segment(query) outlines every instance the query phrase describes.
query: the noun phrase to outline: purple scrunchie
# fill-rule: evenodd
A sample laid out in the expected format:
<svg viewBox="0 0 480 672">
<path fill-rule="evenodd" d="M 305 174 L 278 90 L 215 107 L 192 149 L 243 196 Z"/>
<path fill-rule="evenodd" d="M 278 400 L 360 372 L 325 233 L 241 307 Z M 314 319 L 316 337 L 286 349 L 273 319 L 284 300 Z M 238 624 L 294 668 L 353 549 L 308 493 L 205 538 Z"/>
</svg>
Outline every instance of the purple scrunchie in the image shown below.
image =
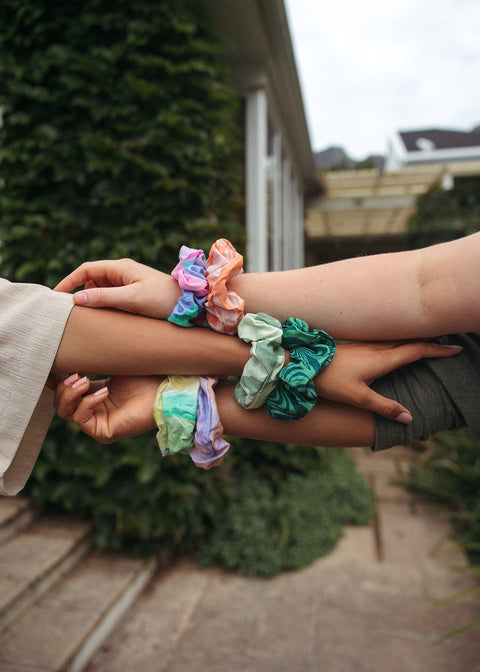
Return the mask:
<svg viewBox="0 0 480 672">
<path fill-rule="evenodd" d="M 217 378 L 200 376 L 200 386 L 197 399 L 197 419 L 194 440 L 194 447 L 189 454 L 196 466 L 207 470 L 218 465 L 223 461 L 223 457 L 229 448 L 229 443 L 222 437 L 223 431 L 223 426 L 220 420 L 213 388 L 217 382 Z"/>
</svg>

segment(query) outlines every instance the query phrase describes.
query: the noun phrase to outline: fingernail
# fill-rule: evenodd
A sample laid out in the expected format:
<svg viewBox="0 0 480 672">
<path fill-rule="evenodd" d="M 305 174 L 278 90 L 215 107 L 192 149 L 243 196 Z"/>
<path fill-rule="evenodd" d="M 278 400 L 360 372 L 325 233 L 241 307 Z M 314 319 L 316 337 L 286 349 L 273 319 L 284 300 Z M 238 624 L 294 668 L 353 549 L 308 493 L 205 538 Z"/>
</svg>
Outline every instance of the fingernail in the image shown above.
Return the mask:
<svg viewBox="0 0 480 672">
<path fill-rule="evenodd" d="M 410 414 L 406 412 L 402 412 L 394 419 L 397 421 L 405 424 L 409 424 L 411 423 L 413 418 L 412 418 L 411 414 Z"/>
<path fill-rule="evenodd" d="M 74 300 L 75 304 L 80 305 L 87 305 L 87 294 L 84 292 L 79 292 L 75 294 L 74 295 Z"/>
<path fill-rule="evenodd" d="M 79 377 L 79 374 L 77 373 L 73 373 L 75 374 L 72 374 L 65 379 L 64 379 L 63 383 L 68 386 L 72 385 Z"/>
<path fill-rule="evenodd" d="M 77 389 L 84 385 L 86 383 L 87 379 L 87 378 L 85 375 L 84 377 L 79 380 L 78 380 L 72 385 L 72 389 Z"/>
<path fill-rule="evenodd" d="M 93 396 L 96 397 L 104 396 L 108 391 L 108 387 L 103 387 L 96 391 Z"/>
<path fill-rule="evenodd" d="M 452 350 L 457 352 L 461 352 L 463 349 L 463 347 L 458 345 L 449 345 L 445 347 L 447 347 Z"/>
</svg>

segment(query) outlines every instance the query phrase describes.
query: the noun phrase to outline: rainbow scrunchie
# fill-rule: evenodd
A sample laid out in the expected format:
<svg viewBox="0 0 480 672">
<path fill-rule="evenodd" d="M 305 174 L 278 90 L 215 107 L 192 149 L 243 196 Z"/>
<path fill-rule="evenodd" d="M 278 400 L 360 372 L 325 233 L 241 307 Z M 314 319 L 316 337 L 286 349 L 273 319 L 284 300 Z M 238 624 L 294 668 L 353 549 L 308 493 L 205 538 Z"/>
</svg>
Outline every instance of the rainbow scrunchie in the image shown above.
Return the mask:
<svg viewBox="0 0 480 672">
<path fill-rule="evenodd" d="M 213 388 L 217 382 L 215 378 L 199 376 L 169 376 L 160 383 L 154 403 L 153 414 L 158 428 L 157 441 L 163 457 L 177 453 L 188 454 L 198 468 L 208 469 L 221 463 L 230 445 L 222 438 L 223 428 L 218 412 Z"/>
<path fill-rule="evenodd" d="M 171 455 L 177 453 L 189 454 L 192 447 L 192 438 L 196 423 L 198 390 L 200 385 L 198 376 L 168 376 L 160 383 L 154 403 L 153 413 L 158 429 L 156 437 L 162 456 Z"/>
</svg>

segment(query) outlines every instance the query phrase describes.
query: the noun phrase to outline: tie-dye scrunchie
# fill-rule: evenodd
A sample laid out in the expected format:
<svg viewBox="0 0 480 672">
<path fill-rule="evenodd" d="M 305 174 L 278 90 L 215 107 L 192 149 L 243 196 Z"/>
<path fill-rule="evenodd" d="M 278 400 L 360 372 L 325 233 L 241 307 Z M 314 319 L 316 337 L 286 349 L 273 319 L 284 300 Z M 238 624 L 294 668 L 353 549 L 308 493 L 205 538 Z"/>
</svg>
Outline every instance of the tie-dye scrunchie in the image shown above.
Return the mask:
<svg viewBox="0 0 480 672">
<path fill-rule="evenodd" d="M 160 383 L 154 403 L 153 410 L 154 418 L 158 428 L 157 441 L 163 457 L 177 453 L 189 454 L 192 447 L 197 413 L 197 402 L 199 386 L 200 385 L 198 376 L 181 376 L 168 376 Z"/>
<path fill-rule="evenodd" d="M 243 272 L 243 258 L 227 239 L 219 239 L 212 245 L 206 267 L 206 274 L 209 287 L 208 296 L 205 305 L 206 315 L 209 326 L 214 330 L 223 333 L 234 335 L 237 331 L 237 327 L 243 316 L 245 302 L 234 292 L 228 290 L 227 283 L 231 278 Z"/>
<path fill-rule="evenodd" d="M 186 327 L 203 324 L 204 306 L 208 293 L 208 283 L 206 277 L 206 259 L 202 250 L 182 246 L 179 255 L 179 261 L 171 274 L 177 281 L 182 292 L 177 304 L 167 320 L 179 326 Z"/>
<path fill-rule="evenodd" d="M 223 428 L 218 412 L 213 388 L 217 382 L 215 378 L 199 376 L 168 376 L 161 383 L 157 391 L 153 409 L 154 418 L 158 428 L 157 441 L 163 457 L 177 453 L 188 454 L 198 468 L 208 469 L 221 463 L 224 455 L 229 448 L 229 443 L 222 438 Z"/>
</svg>

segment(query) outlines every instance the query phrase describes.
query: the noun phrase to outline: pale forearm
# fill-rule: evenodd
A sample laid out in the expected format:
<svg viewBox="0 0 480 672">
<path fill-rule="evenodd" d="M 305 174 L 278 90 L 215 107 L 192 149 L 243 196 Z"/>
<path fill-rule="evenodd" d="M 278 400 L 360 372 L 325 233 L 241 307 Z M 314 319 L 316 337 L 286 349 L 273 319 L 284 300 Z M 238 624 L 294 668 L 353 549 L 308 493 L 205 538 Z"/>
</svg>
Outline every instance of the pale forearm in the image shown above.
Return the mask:
<svg viewBox="0 0 480 672">
<path fill-rule="evenodd" d="M 229 286 L 245 299 L 248 312 L 264 311 L 282 320 L 293 315 L 307 321 L 311 327 L 323 329 L 337 339 L 360 340 L 385 340 L 434 337 L 440 334 L 480 330 L 480 314 L 477 305 L 480 288 L 480 233 L 463 239 L 421 250 L 355 258 L 314 267 L 276 273 L 246 274 L 233 278 Z"/>
<path fill-rule="evenodd" d="M 200 328 L 181 328 L 162 320 L 156 320 L 118 311 L 73 307 L 52 370 L 57 373 L 80 372 L 91 374 L 135 374 L 142 375 L 167 374 L 239 375 L 249 357 L 249 346 L 237 339 Z"/>
</svg>

